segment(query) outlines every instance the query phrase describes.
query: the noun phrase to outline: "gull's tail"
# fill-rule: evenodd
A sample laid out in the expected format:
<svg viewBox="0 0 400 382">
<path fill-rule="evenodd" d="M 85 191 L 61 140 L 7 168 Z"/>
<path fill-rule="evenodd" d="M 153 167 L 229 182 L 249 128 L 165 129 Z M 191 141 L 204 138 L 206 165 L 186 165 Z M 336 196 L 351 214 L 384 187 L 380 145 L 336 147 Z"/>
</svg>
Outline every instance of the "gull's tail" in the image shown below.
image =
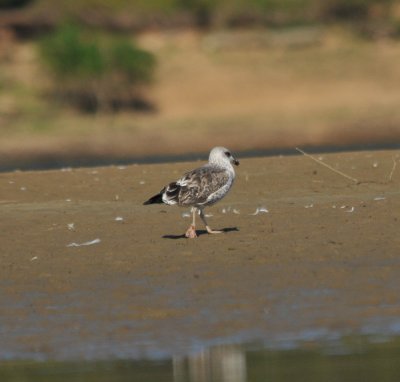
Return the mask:
<svg viewBox="0 0 400 382">
<path fill-rule="evenodd" d="M 153 196 L 149 199 L 143 203 L 144 205 L 153 204 L 161 204 L 163 203 L 169 205 L 174 205 L 179 203 L 179 195 L 181 188 L 181 186 L 176 182 L 172 182 L 167 186 L 162 189 L 159 193 Z"/>
</svg>

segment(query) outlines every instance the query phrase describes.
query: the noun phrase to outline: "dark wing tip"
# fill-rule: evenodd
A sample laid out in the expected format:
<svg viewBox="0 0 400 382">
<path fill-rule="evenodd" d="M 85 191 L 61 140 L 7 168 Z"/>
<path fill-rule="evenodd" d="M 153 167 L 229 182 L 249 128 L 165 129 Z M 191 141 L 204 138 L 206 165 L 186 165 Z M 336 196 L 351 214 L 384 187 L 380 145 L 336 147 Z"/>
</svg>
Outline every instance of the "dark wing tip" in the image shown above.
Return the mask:
<svg viewBox="0 0 400 382">
<path fill-rule="evenodd" d="M 155 195 L 143 203 L 143 205 L 155 204 L 159 204 L 163 203 L 162 196 L 162 192 L 159 192 L 161 193 Z"/>
</svg>

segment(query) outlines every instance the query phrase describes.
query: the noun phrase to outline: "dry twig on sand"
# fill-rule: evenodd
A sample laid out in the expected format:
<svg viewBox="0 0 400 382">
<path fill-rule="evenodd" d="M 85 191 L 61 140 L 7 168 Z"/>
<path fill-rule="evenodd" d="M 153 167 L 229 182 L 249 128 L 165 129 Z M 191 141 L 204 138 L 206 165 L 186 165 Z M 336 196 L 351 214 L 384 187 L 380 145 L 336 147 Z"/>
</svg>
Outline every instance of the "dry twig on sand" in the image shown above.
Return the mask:
<svg viewBox="0 0 400 382">
<path fill-rule="evenodd" d="M 357 179 L 350 176 L 340 171 L 325 163 L 309 154 L 297 147 L 295 149 L 304 155 L 308 157 L 321 165 L 325 166 L 326 167 L 336 173 L 346 178 L 351 180 L 357 184 L 361 183 Z"/>
</svg>

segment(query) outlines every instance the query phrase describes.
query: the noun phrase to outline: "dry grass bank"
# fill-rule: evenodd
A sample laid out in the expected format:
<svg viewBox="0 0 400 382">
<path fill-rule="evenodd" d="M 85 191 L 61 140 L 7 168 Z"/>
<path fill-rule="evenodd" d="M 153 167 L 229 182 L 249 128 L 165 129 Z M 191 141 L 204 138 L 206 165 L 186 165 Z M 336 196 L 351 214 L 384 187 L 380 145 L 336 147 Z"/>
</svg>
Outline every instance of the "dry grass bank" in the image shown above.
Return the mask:
<svg viewBox="0 0 400 382">
<path fill-rule="evenodd" d="M 77 157 L 87 155 L 122 157 L 206 151 L 215 144 L 223 144 L 235 150 L 292 146 L 297 145 L 324 145 L 375 142 L 393 142 L 400 137 L 399 91 L 400 73 L 400 44 L 392 40 L 382 40 L 375 42 L 362 41 L 336 30 L 300 30 L 281 32 L 255 31 L 217 32 L 206 34 L 190 31 L 147 33 L 139 36 L 140 45 L 157 54 L 159 66 L 156 82 L 148 91 L 147 96 L 157 106 L 157 112 L 148 114 L 133 113 L 82 115 L 47 102 L 42 96 L 48 84 L 48 78 L 38 63 L 34 45 L 14 43 L 1 60 L 0 89 L 0 157 L 5 161 L 15 158 L 28 159 L 39 156 L 58 157 Z"/>
</svg>

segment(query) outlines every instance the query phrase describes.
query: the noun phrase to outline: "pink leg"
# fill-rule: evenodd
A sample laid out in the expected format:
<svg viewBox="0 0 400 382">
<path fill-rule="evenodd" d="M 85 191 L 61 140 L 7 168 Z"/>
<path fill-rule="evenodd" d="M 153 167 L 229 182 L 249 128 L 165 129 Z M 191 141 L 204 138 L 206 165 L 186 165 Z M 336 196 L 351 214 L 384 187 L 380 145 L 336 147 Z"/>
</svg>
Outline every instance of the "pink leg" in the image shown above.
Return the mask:
<svg viewBox="0 0 400 382">
<path fill-rule="evenodd" d="M 192 223 L 189 227 L 185 234 L 186 237 L 189 238 L 196 238 L 197 236 L 195 228 L 195 215 L 197 211 L 197 210 L 194 206 L 192 209 L 193 218 Z"/>
<path fill-rule="evenodd" d="M 186 232 L 185 235 L 188 238 L 196 238 L 197 236 L 195 228 L 195 226 L 191 225 L 190 226 Z"/>
<path fill-rule="evenodd" d="M 222 231 L 212 230 L 207 223 L 207 221 L 206 221 L 204 213 L 202 209 L 200 209 L 200 216 L 206 227 L 208 233 L 213 234 L 222 233 Z"/>
</svg>

